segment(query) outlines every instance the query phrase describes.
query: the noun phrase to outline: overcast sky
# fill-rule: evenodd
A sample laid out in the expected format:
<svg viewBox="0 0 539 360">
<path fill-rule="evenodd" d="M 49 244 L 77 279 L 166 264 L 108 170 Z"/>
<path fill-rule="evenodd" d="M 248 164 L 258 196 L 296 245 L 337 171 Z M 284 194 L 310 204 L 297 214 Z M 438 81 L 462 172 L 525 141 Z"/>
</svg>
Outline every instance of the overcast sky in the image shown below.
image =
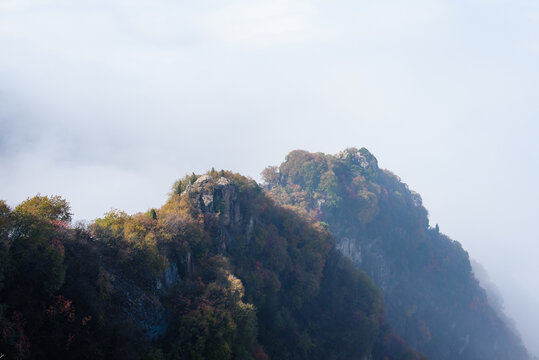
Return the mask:
<svg viewBox="0 0 539 360">
<path fill-rule="evenodd" d="M 201 173 L 213 167 L 234 170 L 257 179 L 265 165 L 278 165 L 289 151 L 296 149 L 334 153 L 351 146 L 369 148 L 382 167 L 390 169 L 421 194 L 433 224 L 438 223 L 442 232 L 461 242 L 472 258 L 483 264 L 505 297 L 507 313 L 515 319 L 529 349 L 538 355 L 539 313 L 539 235 L 535 227 L 539 218 L 539 2 L 531 0 L 454 0 L 288 1 L 49 0 L 0 0 L 0 197 L 13 206 L 36 193 L 61 195 L 70 200 L 76 219 L 94 219 L 113 207 L 133 213 L 162 205 L 174 180 L 189 172 Z"/>
</svg>

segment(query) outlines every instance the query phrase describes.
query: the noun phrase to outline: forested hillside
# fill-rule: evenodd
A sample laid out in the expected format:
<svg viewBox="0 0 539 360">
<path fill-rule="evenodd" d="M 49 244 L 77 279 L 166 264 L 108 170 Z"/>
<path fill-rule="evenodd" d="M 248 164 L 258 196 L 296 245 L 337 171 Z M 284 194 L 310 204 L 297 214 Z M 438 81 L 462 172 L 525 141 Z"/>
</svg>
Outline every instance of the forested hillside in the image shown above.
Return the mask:
<svg viewBox="0 0 539 360">
<path fill-rule="evenodd" d="M 438 226 L 430 226 L 420 195 L 410 190 L 397 176 L 386 170 L 379 169 L 376 158 L 366 149 L 351 148 L 334 155 L 293 150 L 279 167 L 268 167 L 264 171 L 265 188 L 278 203 L 292 206 L 306 213 L 313 223 L 324 223 L 335 238 L 337 248 L 353 262 L 356 268 L 364 270 L 381 290 L 386 304 L 387 320 L 393 330 L 412 346 L 434 359 L 477 359 L 523 360 L 529 357 L 519 338 L 504 322 L 488 303 L 485 292 L 479 285 L 473 274 L 468 255 L 459 244 L 440 232 Z"/>
<path fill-rule="evenodd" d="M 190 175 L 175 183 L 169 199 L 163 207 L 132 215 L 116 210 L 111 211 L 88 225 L 72 223 L 68 201 L 57 196 L 34 196 L 12 209 L 0 201 L 0 353 L 7 359 L 337 359 L 420 359 L 424 358 L 391 332 L 385 321 L 384 305 L 380 291 L 365 273 L 355 268 L 350 260 L 338 251 L 334 240 L 325 223 L 311 221 L 306 212 L 299 212 L 294 208 L 276 205 L 257 183 L 237 174 L 212 171 L 202 176 Z"/>
<path fill-rule="evenodd" d="M 58 196 L 35 196 L 12 208 L 0 201 L 0 353 L 7 359 L 321 359 L 427 359 L 422 353 L 433 359 L 474 359 L 525 360 L 530 359 L 517 334 L 506 326 L 501 309 L 492 309 L 473 274 L 469 259 L 459 243 L 440 233 L 438 226 L 431 227 L 420 197 L 389 171 L 379 169 L 376 158 L 365 149 L 348 149 L 334 156 L 303 151 L 292 151 L 279 167 L 268 167 L 263 173 L 264 185 L 232 172 L 213 170 L 204 175 L 190 175 L 176 181 L 164 206 L 132 215 L 115 209 L 89 224 L 73 223 L 68 201 Z"/>
</svg>

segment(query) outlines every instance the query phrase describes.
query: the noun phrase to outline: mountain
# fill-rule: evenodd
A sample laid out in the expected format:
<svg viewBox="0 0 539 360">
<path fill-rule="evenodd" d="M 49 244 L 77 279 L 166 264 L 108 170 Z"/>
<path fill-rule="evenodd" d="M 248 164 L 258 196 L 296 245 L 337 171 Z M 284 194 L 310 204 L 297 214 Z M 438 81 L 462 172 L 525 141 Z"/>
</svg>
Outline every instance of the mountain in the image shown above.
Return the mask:
<svg viewBox="0 0 539 360">
<path fill-rule="evenodd" d="M 378 167 L 377 159 L 366 149 L 349 148 L 335 155 L 329 155 L 298 150 L 290 153 L 279 167 L 267 167 L 262 174 L 265 181 L 265 189 L 278 204 L 291 206 L 306 214 L 311 222 L 325 224 L 335 238 L 337 248 L 352 261 L 355 267 L 366 272 L 382 292 L 387 313 L 387 321 L 394 331 L 413 347 L 433 359 L 504 359 L 526 360 L 529 356 L 518 335 L 506 325 L 506 319 L 488 303 L 487 295 L 474 276 L 468 255 L 459 243 L 440 233 L 438 225 L 434 227 L 429 225 L 427 210 L 423 207 L 420 195 L 411 190 L 395 175 Z"/>
<path fill-rule="evenodd" d="M 168 200 L 162 207 L 131 215 L 115 209 L 89 224 L 72 224 L 69 203 L 59 196 L 34 196 L 12 209 L 0 200 L 0 354 L 7 359 L 254 359 L 311 359 L 408 360 L 437 359 L 530 359 L 517 334 L 505 324 L 510 323 L 494 299 L 489 299 L 474 276 L 467 253 L 454 241 L 430 225 L 420 197 L 390 172 L 378 168 L 377 159 L 365 149 L 348 149 L 334 156 L 294 150 L 279 167 L 270 167 L 263 171 L 264 185 L 233 172 L 213 170 L 203 175 L 188 175 L 176 182 Z"/>
<path fill-rule="evenodd" d="M 169 199 L 161 208 L 132 215 L 114 209 L 89 225 L 72 223 L 69 205 L 62 197 L 36 195 L 12 209 L 0 201 L 0 353 L 9 359 L 277 359 L 426 359 L 391 332 L 386 322 L 381 292 L 364 272 L 355 268 L 350 260 L 341 254 L 326 224 L 314 222 L 296 209 L 276 204 L 256 182 L 237 174 L 212 171 L 206 174 L 186 176 L 175 183 Z"/>
</svg>

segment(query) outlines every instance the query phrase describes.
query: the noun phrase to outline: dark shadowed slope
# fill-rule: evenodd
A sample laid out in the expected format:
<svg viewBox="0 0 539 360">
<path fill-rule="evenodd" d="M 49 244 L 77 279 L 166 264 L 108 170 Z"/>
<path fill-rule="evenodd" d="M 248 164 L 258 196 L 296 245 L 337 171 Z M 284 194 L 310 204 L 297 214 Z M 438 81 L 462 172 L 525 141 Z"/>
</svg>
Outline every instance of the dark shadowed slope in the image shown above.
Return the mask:
<svg viewBox="0 0 539 360">
<path fill-rule="evenodd" d="M 0 201 L 0 352 L 8 359 L 184 359 L 188 360 L 265 359 L 336 359 L 411 360 L 424 358 L 391 333 L 384 320 L 383 301 L 379 290 L 367 276 L 337 251 L 332 236 L 323 224 L 313 224 L 292 209 L 276 205 L 255 182 L 236 174 L 212 171 L 206 175 L 187 177 L 177 182 L 167 203 L 162 208 L 132 215 L 116 210 L 110 212 L 87 227 L 70 225 L 71 214 L 67 202 L 59 197 L 36 196 L 11 209 Z"/>
</svg>

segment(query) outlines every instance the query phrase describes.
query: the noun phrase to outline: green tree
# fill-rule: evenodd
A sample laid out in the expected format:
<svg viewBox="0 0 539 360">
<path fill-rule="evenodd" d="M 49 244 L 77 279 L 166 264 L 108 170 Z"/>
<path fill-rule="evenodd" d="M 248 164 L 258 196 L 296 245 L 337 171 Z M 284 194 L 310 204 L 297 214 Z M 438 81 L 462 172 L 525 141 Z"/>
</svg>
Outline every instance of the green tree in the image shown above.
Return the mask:
<svg viewBox="0 0 539 360">
<path fill-rule="evenodd" d="M 32 215 L 34 216 L 52 221 L 57 220 L 68 222 L 71 221 L 71 213 L 69 204 L 66 200 L 59 196 L 42 196 L 40 194 L 28 199 L 16 207 L 14 211 Z"/>
</svg>

